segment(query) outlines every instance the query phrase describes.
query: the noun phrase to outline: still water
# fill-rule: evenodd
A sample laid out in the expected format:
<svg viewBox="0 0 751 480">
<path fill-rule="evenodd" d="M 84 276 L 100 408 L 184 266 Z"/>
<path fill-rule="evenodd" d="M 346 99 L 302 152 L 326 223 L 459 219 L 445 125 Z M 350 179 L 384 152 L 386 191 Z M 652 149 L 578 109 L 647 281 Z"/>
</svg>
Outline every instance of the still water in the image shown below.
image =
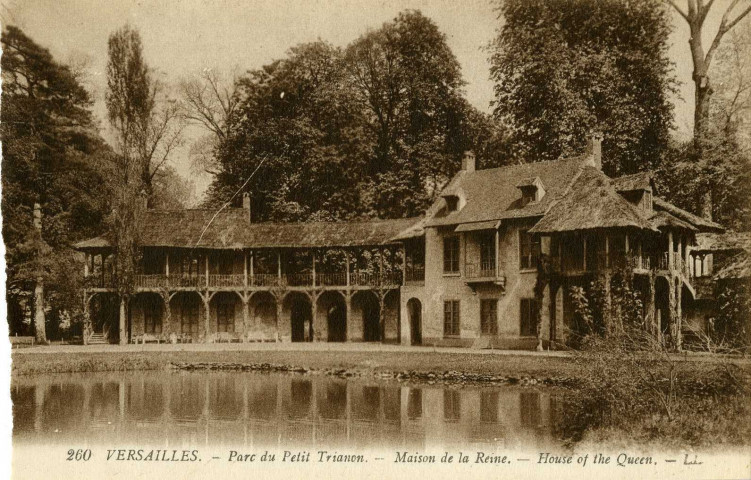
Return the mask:
<svg viewBox="0 0 751 480">
<path fill-rule="evenodd" d="M 18 444 L 99 445 L 137 445 L 174 448 L 224 445 L 238 447 L 273 447 L 294 445 L 309 447 L 387 448 L 476 447 L 499 450 L 540 448 L 557 444 L 552 432 L 556 398 L 550 391 L 512 387 L 460 389 L 448 386 L 399 384 L 395 382 L 355 379 L 346 380 L 327 377 L 235 372 L 161 372 L 77 374 L 15 378 L 12 386 L 14 442 Z"/>
</svg>

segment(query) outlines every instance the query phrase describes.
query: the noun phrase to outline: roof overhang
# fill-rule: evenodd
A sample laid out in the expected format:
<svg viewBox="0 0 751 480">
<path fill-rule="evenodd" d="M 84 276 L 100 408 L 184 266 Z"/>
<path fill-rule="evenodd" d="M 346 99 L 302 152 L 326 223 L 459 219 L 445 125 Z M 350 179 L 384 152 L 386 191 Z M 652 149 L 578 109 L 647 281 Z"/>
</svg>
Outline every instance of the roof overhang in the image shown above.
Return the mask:
<svg viewBox="0 0 751 480">
<path fill-rule="evenodd" d="M 499 220 L 492 220 L 486 221 L 459 224 L 454 230 L 456 233 L 463 232 L 477 231 L 488 230 L 495 230 L 499 228 L 501 221 Z"/>
</svg>

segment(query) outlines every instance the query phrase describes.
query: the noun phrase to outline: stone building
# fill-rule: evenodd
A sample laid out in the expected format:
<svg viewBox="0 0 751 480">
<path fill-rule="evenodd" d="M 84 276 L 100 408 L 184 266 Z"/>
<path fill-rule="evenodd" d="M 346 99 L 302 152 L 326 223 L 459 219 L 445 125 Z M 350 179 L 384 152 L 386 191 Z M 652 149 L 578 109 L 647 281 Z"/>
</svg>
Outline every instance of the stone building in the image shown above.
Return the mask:
<svg viewBox="0 0 751 480">
<path fill-rule="evenodd" d="M 216 212 L 206 210 L 146 211 L 142 230 L 143 260 L 132 295 L 118 297 L 111 272 L 114 250 L 103 237 L 77 244 L 86 255 L 85 309 L 90 319 L 87 340 L 151 341 L 375 341 L 411 344 L 505 348 L 533 348 L 566 343 L 575 323 L 569 292 L 571 286 L 584 284 L 596 276 L 608 277 L 617 268 L 627 268 L 646 300 L 643 313 L 658 335 L 668 336 L 680 349 L 683 320 L 696 304 L 695 266 L 690 255 L 702 234 L 720 234 L 724 228 L 660 200 L 649 172 L 612 179 L 601 173 L 601 138 L 592 136 L 586 153 L 572 158 L 477 170 L 473 153 L 466 153 L 461 168 L 422 218 L 353 222 L 272 224 L 252 222 L 248 195 L 243 207 Z M 537 311 L 542 321 L 538 332 Z"/>
</svg>

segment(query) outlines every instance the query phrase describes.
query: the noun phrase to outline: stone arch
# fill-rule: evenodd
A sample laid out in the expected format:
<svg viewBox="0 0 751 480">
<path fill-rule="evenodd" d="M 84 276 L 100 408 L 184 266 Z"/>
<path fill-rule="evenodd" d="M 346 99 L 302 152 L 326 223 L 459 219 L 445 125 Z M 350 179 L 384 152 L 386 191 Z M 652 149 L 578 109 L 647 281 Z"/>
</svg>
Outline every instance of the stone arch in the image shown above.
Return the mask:
<svg viewBox="0 0 751 480">
<path fill-rule="evenodd" d="M 234 292 L 220 291 L 212 295 L 209 302 L 211 324 L 209 332 L 220 334 L 234 334 L 237 332 L 242 332 L 242 302 L 238 295 Z"/>
<path fill-rule="evenodd" d="M 354 338 L 361 339 L 366 342 L 376 342 L 381 340 L 381 329 L 380 322 L 381 314 L 379 297 L 374 291 L 368 290 L 360 290 L 353 294 L 352 299 L 352 313 L 354 318 L 350 325 L 357 328 L 353 334 Z M 357 319 L 361 320 L 358 323 Z M 359 323 L 359 325 L 354 324 Z"/>
<path fill-rule="evenodd" d="M 249 302 L 250 326 L 249 339 L 258 341 L 277 340 L 277 299 L 273 294 L 267 291 L 256 291 L 251 296 Z"/>
<path fill-rule="evenodd" d="M 187 336 L 196 341 L 200 336 L 201 332 L 205 331 L 205 327 L 201 328 L 205 318 L 204 305 L 201 295 L 195 291 L 180 291 L 170 295 L 171 324 L 172 331 L 181 335 Z"/>
<path fill-rule="evenodd" d="M 330 342 L 342 342 L 346 341 L 347 335 L 347 314 L 346 301 L 344 296 L 341 292 L 330 290 L 322 293 L 316 301 L 317 312 L 314 321 L 314 335 L 317 340 L 326 340 Z"/>
<path fill-rule="evenodd" d="M 165 318 L 166 309 L 164 299 L 161 294 L 154 292 L 139 292 L 130 299 L 130 313 L 131 335 L 136 336 L 145 334 L 160 337 L 166 331 Z"/>
<path fill-rule="evenodd" d="M 422 304 L 418 298 L 410 298 L 407 302 L 407 309 L 409 318 L 410 332 L 410 341 L 411 345 L 422 345 Z"/>
<path fill-rule="evenodd" d="M 87 303 L 85 306 L 89 313 L 89 319 L 91 327 L 93 333 L 101 334 L 106 341 L 111 342 L 116 342 L 119 335 L 119 297 L 116 293 L 110 292 L 97 292 L 85 298 Z"/>
<path fill-rule="evenodd" d="M 398 343 L 400 334 L 400 294 L 398 289 L 393 289 L 385 292 L 383 299 L 383 305 L 381 314 L 382 320 L 382 341 L 394 343 Z"/>
<path fill-rule="evenodd" d="M 288 293 L 283 297 L 282 304 L 282 308 L 285 326 L 288 322 L 290 328 L 291 342 L 298 342 L 311 341 L 313 337 L 312 303 L 310 298 L 305 292 L 293 291 Z"/>
</svg>

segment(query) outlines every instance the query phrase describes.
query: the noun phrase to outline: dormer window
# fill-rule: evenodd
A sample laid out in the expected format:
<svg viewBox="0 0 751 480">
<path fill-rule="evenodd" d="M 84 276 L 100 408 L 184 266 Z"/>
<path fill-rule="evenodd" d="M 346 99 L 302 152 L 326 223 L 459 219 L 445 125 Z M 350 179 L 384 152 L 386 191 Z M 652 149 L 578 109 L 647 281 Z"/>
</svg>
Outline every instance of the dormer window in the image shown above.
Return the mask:
<svg viewBox="0 0 751 480">
<path fill-rule="evenodd" d="M 522 207 L 530 203 L 540 201 L 545 194 L 545 189 L 543 184 L 539 177 L 533 177 L 520 182 L 517 186 L 520 190 L 522 195 L 521 202 Z"/>
<path fill-rule="evenodd" d="M 449 195 L 444 197 L 446 202 L 448 212 L 454 212 L 458 210 L 459 206 L 459 197 L 455 195 Z"/>
</svg>

